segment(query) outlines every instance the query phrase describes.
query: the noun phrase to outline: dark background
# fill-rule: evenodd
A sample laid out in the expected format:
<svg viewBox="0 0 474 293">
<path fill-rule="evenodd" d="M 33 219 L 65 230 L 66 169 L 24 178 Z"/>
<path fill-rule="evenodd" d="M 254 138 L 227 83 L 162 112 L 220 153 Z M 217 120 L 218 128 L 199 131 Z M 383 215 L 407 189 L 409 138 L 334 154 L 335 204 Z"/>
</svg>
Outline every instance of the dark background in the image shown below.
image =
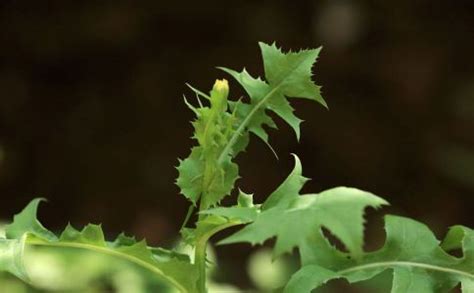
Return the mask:
<svg viewBox="0 0 474 293">
<path fill-rule="evenodd" d="M 474 1 L 220 1 L 42 1 L 2 0 L 0 6 L 0 217 L 7 220 L 33 197 L 46 197 L 51 201 L 41 209 L 40 216 L 49 227 L 60 229 L 69 221 L 78 226 L 91 222 L 102 224 L 112 237 L 122 230 L 146 238 L 153 244 L 167 244 L 175 239 L 188 204 L 175 185 L 177 157 L 186 157 L 192 144 L 191 112 L 183 105 L 182 94 L 191 94 L 184 84 L 188 82 L 205 91 L 211 89 L 214 79 L 226 76 L 214 68 L 218 65 L 239 69 L 245 66 L 253 74 L 263 74 L 257 41 L 276 42 L 285 49 L 325 46 L 314 69 L 316 82 L 322 85 L 330 112 L 312 102 L 300 101 L 293 104 L 305 122 L 302 126 L 302 140 L 297 143 L 289 127 L 280 122 L 280 132 L 272 132 L 271 142 L 281 158 L 277 161 L 263 143 L 254 138 L 248 150 L 239 157 L 242 178 L 237 185 L 261 201 L 282 181 L 292 168 L 291 151 L 302 159 L 306 177 L 313 178 L 304 191 L 315 192 L 338 185 L 353 186 L 371 191 L 388 199 L 393 206 L 370 218 L 380 222 L 380 215 L 387 212 L 413 217 L 429 224 L 440 238 L 450 225 L 458 223 L 474 227 L 471 209 L 474 199 Z M 223 263 L 232 261 L 242 265 L 251 248 L 244 245 L 216 251 Z M 231 91 L 236 99 L 242 91 L 232 82 Z M 237 273 L 230 280 L 236 282 L 249 282 Z"/>
</svg>

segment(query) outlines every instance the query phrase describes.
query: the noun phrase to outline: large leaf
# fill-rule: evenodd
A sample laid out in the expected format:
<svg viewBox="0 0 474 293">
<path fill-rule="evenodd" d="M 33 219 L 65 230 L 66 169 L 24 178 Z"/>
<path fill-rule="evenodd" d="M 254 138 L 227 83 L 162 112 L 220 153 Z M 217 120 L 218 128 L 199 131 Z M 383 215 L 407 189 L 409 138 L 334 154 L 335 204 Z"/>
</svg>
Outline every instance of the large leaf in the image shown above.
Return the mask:
<svg viewBox="0 0 474 293">
<path fill-rule="evenodd" d="M 27 281 L 27 277 L 22 262 L 22 253 L 24 245 L 36 245 L 60 248 L 66 247 L 89 250 L 114 256 L 131 262 L 150 271 L 163 280 L 183 292 L 196 292 L 197 274 L 195 266 L 191 264 L 188 257 L 164 249 L 148 247 L 144 239 L 138 242 L 133 238 L 121 235 L 113 242 L 106 242 L 101 226 L 90 224 L 78 231 L 69 224 L 59 237 L 45 228 L 37 219 L 37 211 L 40 199 L 35 199 L 21 212 L 14 217 L 14 222 L 6 227 L 6 238 L 0 239 L 0 270 L 10 272 Z"/>
<path fill-rule="evenodd" d="M 301 164 L 295 155 L 295 167 L 293 171 L 281 186 L 271 194 L 263 205 L 262 210 L 255 215 L 253 222 L 234 234 L 219 243 L 224 244 L 243 242 L 249 242 L 253 244 L 260 244 L 269 238 L 277 237 L 274 252 L 276 256 L 290 251 L 295 247 L 303 245 L 308 237 L 318 232 L 323 226 L 339 238 L 354 257 L 362 255 L 364 217 L 363 216 L 365 207 L 372 207 L 376 208 L 388 203 L 382 199 L 370 193 L 353 188 L 339 187 L 327 190 L 317 194 L 298 195 L 300 190 L 307 179 L 301 175 Z M 208 213 L 233 218 L 235 213 L 234 208 L 221 208 L 208 211 Z"/>
<path fill-rule="evenodd" d="M 448 292 L 458 284 L 462 284 L 463 292 L 473 292 L 474 276 L 474 231 L 468 228 L 460 226 L 453 227 L 445 238 L 442 246 L 426 225 L 407 218 L 392 216 L 386 216 L 386 228 L 387 237 L 385 245 L 378 251 L 364 254 L 363 257 L 357 259 L 349 258 L 347 254 L 337 250 L 328 243 L 321 245 L 321 234 L 309 239 L 300 251 L 303 267 L 295 273 L 286 287 L 285 292 L 309 292 L 313 289 L 321 286 L 329 280 L 339 278 L 347 279 L 351 283 L 369 279 L 388 269 L 393 270 L 393 278 L 392 293 L 411 293 Z M 463 256 L 459 258 L 449 254 L 445 251 L 460 248 L 463 252 Z"/>
</svg>

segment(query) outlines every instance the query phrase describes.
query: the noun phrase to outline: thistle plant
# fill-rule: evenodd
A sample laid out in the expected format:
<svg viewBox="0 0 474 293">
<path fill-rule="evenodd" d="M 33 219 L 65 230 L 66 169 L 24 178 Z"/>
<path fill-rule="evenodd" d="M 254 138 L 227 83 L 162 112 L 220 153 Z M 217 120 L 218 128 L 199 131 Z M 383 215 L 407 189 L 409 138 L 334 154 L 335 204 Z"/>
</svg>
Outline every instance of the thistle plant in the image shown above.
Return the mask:
<svg viewBox="0 0 474 293">
<path fill-rule="evenodd" d="M 210 238 L 221 231 L 234 226 L 243 227 L 217 244 L 227 245 L 242 242 L 258 245 L 274 237 L 273 257 L 278 257 L 298 250 L 301 267 L 281 290 L 285 292 L 310 292 L 333 279 L 345 279 L 352 283 L 371 279 L 385 270 L 393 271 L 392 292 L 448 292 L 460 283 L 464 292 L 474 292 L 474 231 L 464 226 L 452 226 L 442 241 L 438 240 L 427 226 L 412 219 L 390 215 L 385 216 L 386 242 L 381 249 L 371 252 L 364 252 L 364 210 L 369 207 L 376 209 L 388 204 L 384 199 L 368 192 L 348 187 L 337 187 L 317 193 L 301 194 L 301 190 L 308 179 L 302 175 L 302 165 L 298 157 L 294 155 L 294 168 L 285 180 L 262 203 L 254 203 L 252 195 L 242 192 L 236 185 L 239 178 L 239 167 L 234 160 L 248 145 L 252 137 L 258 137 L 271 148 L 267 128 L 277 128 L 273 117 L 277 116 L 291 127 L 299 141 L 301 119 L 296 116 L 289 100 L 298 98 L 314 101 L 327 108 L 319 87 L 312 81 L 312 70 L 321 49 L 284 52 L 275 45 L 260 43 L 265 75 L 264 79 L 254 77 L 244 69 L 237 71 L 223 67 L 219 68 L 243 87 L 248 97 L 231 100 L 228 80 L 217 80 L 208 93 L 189 86 L 193 99 L 184 98 L 184 102 L 196 116 L 193 122 L 195 144 L 186 158 L 179 160 L 177 184 L 182 195 L 190 201 L 190 207 L 180 232 L 180 244 L 192 247 L 192 255 L 183 254 L 174 249 L 167 249 L 149 246 L 145 240 L 138 241 L 121 233 L 115 240 L 106 241 L 101 226 L 90 224 L 79 230 L 69 225 L 58 235 L 45 228 L 37 219 L 37 208 L 42 199 L 34 199 L 13 220 L 6 228 L 6 236 L 0 239 L 0 270 L 7 271 L 28 282 L 28 274 L 23 262 L 23 255 L 29 246 L 46 246 L 52 249 L 71 248 L 90 250 L 124 259 L 149 271 L 172 287 L 182 292 L 207 292 L 206 279 L 207 260 L 206 251 Z M 323 232 L 324 227 L 341 242 L 345 249 L 336 248 Z M 227 196 L 233 197 L 234 206 L 223 206 L 220 202 Z M 462 250 L 461 258 L 450 254 L 450 250 Z"/>
</svg>

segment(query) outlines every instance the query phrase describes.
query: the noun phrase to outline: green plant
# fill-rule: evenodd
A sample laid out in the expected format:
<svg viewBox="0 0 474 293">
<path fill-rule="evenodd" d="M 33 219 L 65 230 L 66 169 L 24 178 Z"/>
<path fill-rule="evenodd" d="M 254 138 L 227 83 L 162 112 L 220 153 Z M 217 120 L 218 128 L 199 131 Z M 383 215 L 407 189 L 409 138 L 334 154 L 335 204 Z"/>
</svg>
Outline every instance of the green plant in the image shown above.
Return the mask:
<svg viewBox="0 0 474 293">
<path fill-rule="evenodd" d="M 219 243 L 226 244 L 241 242 L 260 244 L 271 238 L 276 238 L 273 253 L 274 258 L 298 249 L 302 266 L 291 278 L 284 288 L 284 292 L 308 292 L 334 278 L 344 278 L 351 282 L 367 280 L 388 269 L 394 270 L 392 292 L 446 292 L 461 283 L 464 292 L 474 292 L 474 231 L 462 226 L 451 227 L 441 244 L 426 226 L 411 219 L 395 216 L 385 216 L 386 243 L 379 251 L 363 252 L 364 211 L 367 207 L 378 208 L 388 202 L 370 193 L 353 188 L 337 187 L 315 194 L 299 194 L 307 179 L 302 174 L 302 166 L 296 154 L 294 169 L 283 183 L 260 204 L 253 204 L 252 195 L 239 191 L 234 206 L 222 207 L 219 202 L 234 191 L 234 185 L 239 176 L 238 165 L 232 160 L 247 147 L 251 132 L 268 144 L 268 134 L 264 127 L 277 128 L 269 113 L 271 111 L 291 126 L 299 140 L 301 122 L 290 105 L 288 98 L 305 98 L 327 106 L 320 93 L 320 87 L 313 83 L 311 70 L 321 49 L 284 53 L 274 45 L 261 44 L 266 80 L 252 77 L 245 69 L 240 72 L 225 68 L 219 68 L 234 78 L 248 94 L 249 100 L 228 100 L 229 88 L 227 80 L 217 80 L 209 95 L 189 86 L 196 95 L 198 105 L 194 106 L 185 99 L 185 103 L 196 115 L 193 138 L 198 142 L 186 159 L 179 161 L 177 183 L 182 193 L 192 204 L 181 230 L 182 242 L 195 249 L 191 257 L 173 250 L 150 247 L 146 242 L 122 235 L 110 242 L 106 241 L 100 226 L 89 224 L 80 231 L 69 225 L 59 236 L 44 228 L 36 218 L 37 208 L 42 199 L 34 199 L 6 228 L 6 237 L 0 239 L 0 268 L 28 281 L 28 276 L 22 262 L 25 246 L 35 245 L 59 248 L 66 247 L 91 250 L 125 259 L 144 268 L 182 292 L 206 292 L 206 248 L 210 238 L 218 232 L 233 226 L 245 225 L 242 229 Z M 322 232 L 323 226 L 344 244 L 345 252 L 335 248 Z M 463 250 L 463 257 L 454 257 L 447 252 L 456 249 Z M 198 218 L 193 227 L 188 227 L 188 221 L 195 212 Z"/>
</svg>

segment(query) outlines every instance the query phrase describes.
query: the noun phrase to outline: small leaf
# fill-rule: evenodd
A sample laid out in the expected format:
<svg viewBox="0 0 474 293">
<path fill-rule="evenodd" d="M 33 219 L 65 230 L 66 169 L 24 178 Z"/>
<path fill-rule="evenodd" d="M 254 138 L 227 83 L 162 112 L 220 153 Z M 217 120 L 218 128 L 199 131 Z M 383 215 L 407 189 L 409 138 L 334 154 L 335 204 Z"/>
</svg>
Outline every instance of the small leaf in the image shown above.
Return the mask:
<svg viewBox="0 0 474 293">
<path fill-rule="evenodd" d="M 239 207 L 245 207 L 245 208 L 254 206 L 253 199 L 253 194 L 247 194 L 240 190 L 239 193 L 237 201 Z"/>
</svg>

